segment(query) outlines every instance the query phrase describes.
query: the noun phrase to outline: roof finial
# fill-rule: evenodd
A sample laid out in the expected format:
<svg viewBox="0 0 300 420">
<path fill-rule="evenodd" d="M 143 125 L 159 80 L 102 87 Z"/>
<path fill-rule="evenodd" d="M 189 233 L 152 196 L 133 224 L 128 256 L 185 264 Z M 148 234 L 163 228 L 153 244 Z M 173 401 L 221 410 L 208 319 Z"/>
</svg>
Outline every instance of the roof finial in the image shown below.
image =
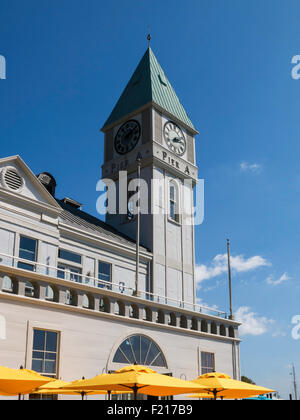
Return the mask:
<svg viewBox="0 0 300 420">
<path fill-rule="evenodd" d="M 149 42 L 149 47 L 150 49 L 151 40 L 152 38 L 150 29 L 150 25 L 149 24 L 148 30 L 148 34 L 147 39 Z"/>
</svg>

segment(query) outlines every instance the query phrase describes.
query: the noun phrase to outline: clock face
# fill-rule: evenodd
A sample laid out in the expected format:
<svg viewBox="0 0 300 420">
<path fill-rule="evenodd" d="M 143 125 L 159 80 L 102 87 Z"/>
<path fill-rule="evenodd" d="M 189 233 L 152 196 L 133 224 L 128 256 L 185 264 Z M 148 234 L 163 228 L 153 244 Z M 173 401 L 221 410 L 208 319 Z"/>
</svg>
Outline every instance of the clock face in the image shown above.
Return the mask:
<svg viewBox="0 0 300 420">
<path fill-rule="evenodd" d="M 164 134 L 165 140 L 170 150 L 177 154 L 177 155 L 181 156 L 185 153 L 186 149 L 186 141 L 184 135 L 182 131 L 176 124 L 171 121 L 170 121 L 165 124 L 164 129 Z"/>
<path fill-rule="evenodd" d="M 129 120 L 121 126 L 116 135 L 114 143 L 115 149 L 117 153 L 123 155 L 133 150 L 137 144 L 139 140 L 141 133 L 141 128 L 139 123 L 135 120 Z"/>
</svg>

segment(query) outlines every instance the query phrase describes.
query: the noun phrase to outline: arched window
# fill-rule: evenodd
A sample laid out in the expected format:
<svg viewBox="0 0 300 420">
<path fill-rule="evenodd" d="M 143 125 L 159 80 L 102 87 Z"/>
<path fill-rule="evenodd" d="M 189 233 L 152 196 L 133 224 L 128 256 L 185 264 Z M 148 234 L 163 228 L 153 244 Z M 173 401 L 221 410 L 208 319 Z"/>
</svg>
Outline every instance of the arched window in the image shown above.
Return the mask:
<svg viewBox="0 0 300 420">
<path fill-rule="evenodd" d="M 132 364 L 136 363 L 140 365 L 150 366 L 163 367 L 167 368 L 166 360 L 163 354 L 159 348 L 154 342 L 154 341 L 143 335 L 132 335 L 122 342 L 115 354 L 113 359 L 113 363 L 126 364 Z"/>
<path fill-rule="evenodd" d="M 229 337 L 234 338 L 235 336 L 234 328 L 231 326 L 229 328 Z"/>
<path fill-rule="evenodd" d="M 179 223 L 180 219 L 179 218 L 179 191 L 178 186 L 176 182 L 172 180 L 169 184 L 169 217 L 170 219 Z"/>
</svg>

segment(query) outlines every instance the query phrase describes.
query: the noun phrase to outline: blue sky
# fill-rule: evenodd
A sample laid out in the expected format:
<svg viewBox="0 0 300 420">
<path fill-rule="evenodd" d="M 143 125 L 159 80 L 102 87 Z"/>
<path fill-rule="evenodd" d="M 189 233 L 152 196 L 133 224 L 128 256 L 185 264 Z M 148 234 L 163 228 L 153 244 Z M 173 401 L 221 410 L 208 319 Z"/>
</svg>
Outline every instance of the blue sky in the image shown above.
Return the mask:
<svg viewBox="0 0 300 420">
<path fill-rule="evenodd" d="M 262 385 L 276 387 L 285 398 L 291 390 L 290 365 L 293 360 L 300 377 L 300 342 L 291 338 L 292 317 L 300 313 L 299 294 L 299 206 L 300 202 L 299 139 L 300 80 L 291 79 L 292 57 L 300 53 L 299 34 L 300 3 L 296 0 L 200 0 L 151 0 L 105 1 L 53 0 L 0 0 L 0 52 L 7 60 L 7 80 L 0 80 L 1 157 L 20 154 L 34 172 L 48 171 L 54 174 L 58 182 L 58 197 L 67 195 L 84 203 L 85 210 L 94 213 L 97 196 L 95 188 L 103 159 L 103 137 L 99 131 L 145 50 L 148 25 L 151 25 L 153 50 L 200 134 L 197 138 L 197 160 L 200 170 L 200 177 L 205 179 L 205 222 L 196 228 L 196 251 L 199 301 L 228 310 L 227 277 L 222 256 L 226 251 L 226 238 L 230 236 L 233 261 L 233 293 L 234 310 L 245 322 L 241 355 L 243 373 Z"/>
</svg>

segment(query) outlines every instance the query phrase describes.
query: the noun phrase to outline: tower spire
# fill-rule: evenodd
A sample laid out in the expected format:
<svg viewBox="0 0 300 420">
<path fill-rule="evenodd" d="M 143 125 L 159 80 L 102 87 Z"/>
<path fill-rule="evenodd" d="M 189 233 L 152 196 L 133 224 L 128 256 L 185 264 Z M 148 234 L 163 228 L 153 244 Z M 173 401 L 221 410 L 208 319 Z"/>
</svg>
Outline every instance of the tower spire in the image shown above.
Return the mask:
<svg viewBox="0 0 300 420">
<path fill-rule="evenodd" d="M 150 25 L 148 28 L 148 34 L 147 39 L 149 44 L 148 45 L 149 49 L 150 48 L 152 36 L 151 37 Z"/>
</svg>

